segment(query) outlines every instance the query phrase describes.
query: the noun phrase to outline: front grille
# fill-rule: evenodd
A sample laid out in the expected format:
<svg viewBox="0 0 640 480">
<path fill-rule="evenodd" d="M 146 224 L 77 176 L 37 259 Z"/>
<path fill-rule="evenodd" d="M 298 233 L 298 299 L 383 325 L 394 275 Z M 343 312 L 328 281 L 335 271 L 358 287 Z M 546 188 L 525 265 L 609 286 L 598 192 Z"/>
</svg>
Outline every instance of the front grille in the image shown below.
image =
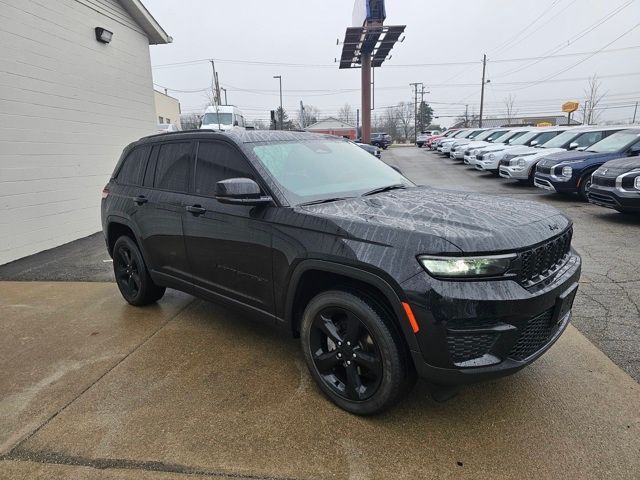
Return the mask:
<svg viewBox="0 0 640 480">
<path fill-rule="evenodd" d="M 607 187 L 615 187 L 616 179 L 615 177 L 607 177 L 595 176 L 596 175 L 592 176 L 592 184 L 595 185 Z"/>
<path fill-rule="evenodd" d="M 521 265 L 519 275 L 519 282 L 524 286 L 531 286 L 541 281 L 563 263 L 570 250 L 572 235 L 572 229 L 568 229 L 567 231 L 542 245 L 521 253 L 520 256 Z"/>
<path fill-rule="evenodd" d="M 511 161 L 507 159 L 503 159 L 499 161 L 499 165 L 504 166 L 509 166 L 510 162 Z"/>
<path fill-rule="evenodd" d="M 469 156 L 471 152 L 471 150 L 465 150 L 464 154 L 465 156 Z"/>
<path fill-rule="evenodd" d="M 540 165 L 538 165 L 536 170 L 538 173 L 545 174 L 551 174 L 552 172 L 552 167 Z"/>
<path fill-rule="evenodd" d="M 481 161 L 482 159 L 483 161 L 484 156 L 485 155 L 476 155 L 476 159 Z"/>
<path fill-rule="evenodd" d="M 516 343 L 511 350 L 508 356 L 513 359 L 521 361 L 529 357 L 535 353 L 548 343 L 551 338 L 557 331 L 559 324 L 553 322 L 553 309 L 550 309 L 530 320 L 520 335 Z"/>
<path fill-rule="evenodd" d="M 488 353 L 497 338 L 497 334 L 491 333 L 475 333 L 453 334 L 450 333 L 447 338 L 447 342 L 450 356 L 452 363 L 458 363 L 465 362 L 482 356 Z"/>
</svg>

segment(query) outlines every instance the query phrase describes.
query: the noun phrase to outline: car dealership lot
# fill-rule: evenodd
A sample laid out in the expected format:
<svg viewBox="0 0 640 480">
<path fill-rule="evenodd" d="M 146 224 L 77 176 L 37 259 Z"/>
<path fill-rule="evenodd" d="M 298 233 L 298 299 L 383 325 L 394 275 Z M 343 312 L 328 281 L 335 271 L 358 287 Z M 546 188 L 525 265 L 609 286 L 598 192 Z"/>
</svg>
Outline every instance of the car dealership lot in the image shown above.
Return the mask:
<svg viewBox="0 0 640 480">
<path fill-rule="evenodd" d="M 345 413 L 320 396 L 305 367 L 297 342 L 230 310 L 170 290 L 159 304 L 139 309 L 126 305 L 112 282 L 2 282 L 0 316 L 4 319 L 0 347 L 3 368 L 0 388 L 0 478 L 70 478 L 187 478 L 185 474 L 210 478 L 472 478 L 638 478 L 640 440 L 640 386 L 572 326 L 539 361 L 514 376 L 462 389 L 458 396 L 445 404 L 435 403 L 422 383 L 396 408 L 378 417 L 360 418 Z M 638 379 L 638 276 L 634 265 L 640 264 L 636 244 L 640 220 L 498 179 L 412 147 L 387 149 L 382 159 L 401 168 L 413 181 L 459 190 L 488 192 L 550 202 L 575 218 L 575 244 L 585 261 L 573 323 L 619 365 Z M 102 240 L 97 236 L 66 247 L 61 255 L 51 252 L 0 268 L 0 278 L 64 280 L 108 278 L 110 264 L 98 254 Z"/>
</svg>

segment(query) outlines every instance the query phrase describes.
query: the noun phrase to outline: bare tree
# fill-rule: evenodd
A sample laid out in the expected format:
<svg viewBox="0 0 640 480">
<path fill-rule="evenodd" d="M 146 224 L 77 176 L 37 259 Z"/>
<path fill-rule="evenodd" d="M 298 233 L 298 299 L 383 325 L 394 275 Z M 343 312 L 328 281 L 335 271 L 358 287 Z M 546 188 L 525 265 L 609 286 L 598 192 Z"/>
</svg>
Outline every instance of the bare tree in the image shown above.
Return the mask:
<svg viewBox="0 0 640 480">
<path fill-rule="evenodd" d="M 265 130 L 269 128 L 267 123 L 263 120 L 259 119 L 256 119 L 251 122 L 254 129 L 261 130 Z"/>
<path fill-rule="evenodd" d="M 320 117 L 320 111 L 317 107 L 308 104 L 304 106 L 303 116 L 301 119 L 301 114 L 302 113 L 298 112 L 297 121 L 299 127 L 304 128 L 315 123 L 319 121 Z"/>
<path fill-rule="evenodd" d="M 201 121 L 200 116 L 195 113 L 189 114 L 184 114 L 180 116 L 180 121 L 182 129 L 185 130 L 197 129 L 200 127 Z"/>
<path fill-rule="evenodd" d="M 507 122 L 508 125 L 511 125 L 514 118 L 517 114 L 514 107 L 515 103 L 515 97 L 510 94 L 505 98 L 504 102 Z"/>
<path fill-rule="evenodd" d="M 414 106 L 412 102 L 400 102 L 393 109 L 396 120 L 398 125 L 402 132 L 403 141 L 407 141 L 411 133 L 415 113 L 414 110 Z"/>
<path fill-rule="evenodd" d="M 585 99 L 582 105 L 581 113 L 582 117 L 582 123 L 590 125 L 591 124 L 597 124 L 599 121 L 601 116 L 601 112 L 598 106 L 607 93 L 600 93 L 601 87 L 601 83 L 596 74 L 594 74 L 589 80 L 585 92 Z"/>
<path fill-rule="evenodd" d="M 339 109 L 338 114 L 338 119 L 346 123 L 351 124 L 355 124 L 355 115 L 352 107 L 347 103 Z"/>
</svg>

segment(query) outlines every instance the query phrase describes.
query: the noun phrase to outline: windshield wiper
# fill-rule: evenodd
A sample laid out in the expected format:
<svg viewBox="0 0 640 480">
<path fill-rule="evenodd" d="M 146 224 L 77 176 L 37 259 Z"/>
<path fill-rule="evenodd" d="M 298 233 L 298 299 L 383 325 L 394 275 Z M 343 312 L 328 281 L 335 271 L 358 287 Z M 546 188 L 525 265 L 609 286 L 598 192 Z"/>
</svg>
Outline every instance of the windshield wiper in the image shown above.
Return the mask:
<svg viewBox="0 0 640 480">
<path fill-rule="evenodd" d="M 355 197 L 334 197 L 332 198 L 322 199 L 301 203 L 299 203 L 298 206 L 303 206 L 319 204 L 328 203 L 353 198 Z"/>
<path fill-rule="evenodd" d="M 392 184 L 394 185 L 390 185 L 373 189 L 361 195 L 363 196 L 367 196 L 392 190 L 397 189 L 406 189 L 408 185 L 402 184 Z"/>
</svg>

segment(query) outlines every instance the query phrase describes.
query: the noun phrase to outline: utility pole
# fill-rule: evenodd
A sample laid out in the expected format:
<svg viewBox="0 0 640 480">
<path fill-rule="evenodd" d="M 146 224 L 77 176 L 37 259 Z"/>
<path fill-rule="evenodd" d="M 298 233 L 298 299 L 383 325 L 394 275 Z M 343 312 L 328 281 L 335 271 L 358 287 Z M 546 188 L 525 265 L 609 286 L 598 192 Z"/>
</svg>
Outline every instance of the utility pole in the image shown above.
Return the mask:
<svg viewBox="0 0 640 480">
<path fill-rule="evenodd" d="M 212 84 L 213 102 L 215 107 L 218 126 L 218 130 L 222 130 L 221 127 L 219 113 L 219 109 L 218 107 L 220 103 L 219 86 L 218 81 L 218 77 L 213 60 L 210 60 L 212 67 Z"/>
<path fill-rule="evenodd" d="M 416 83 L 410 83 L 411 86 L 414 87 L 414 94 L 415 98 L 414 105 L 414 143 L 416 143 L 417 139 L 417 123 L 418 125 L 417 118 L 417 111 L 418 113 L 417 106 L 418 87 L 419 85 L 423 88 L 423 84 L 419 82 L 414 82 Z"/>
<path fill-rule="evenodd" d="M 305 110 L 304 106 L 303 101 L 300 101 L 300 125 L 303 130 L 306 127 L 305 122 L 306 124 L 305 115 Z"/>
<path fill-rule="evenodd" d="M 280 126 L 280 130 L 283 130 L 283 115 L 282 92 L 282 76 L 280 75 L 276 75 L 278 76 L 273 76 L 274 79 L 278 79 L 279 81 L 280 101 L 280 109 L 279 114 Z"/>
<path fill-rule="evenodd" d="M 635 124 L 636 120 L 636 116 L 638 108 L 638 102 L 636 102 L 635 105 L 634 113 L 633 117 L 632 124 Z"/>
<path fill-rule="evenodd" d="M 483 114 L 484 93 L 485 85 L 486 63 L 486 53 L 485 55 L 484 53 L 483 58 L 482 82 L 481 89 L 480 112 L 479 115 L 479 127 L 482 128 Z"/>
<path fill-rule="evenodd" d="M 228 105 L 227 96 L 227 89 L 223 87 L 219 88 L 224 91 L 225 103 L 225 105 Z"/>
<path fill-rule="evenodd" d="M 361 132 L 360 131 L 359 133 L 360 127 L 360 109 L 357 109 L 356 112 L 356 138 L 360 138 L 360 140 L 362 140 L 361 136 Z"/>
<path fill-rule="evenodd" d="M 371 53 L 367 53 L 363 52 L 361 55 L 361 105 L 362 123 L 361 142 L 367 144 L 371 142 L 371 104 L 372 100 L 371 96 L 372 86 L 372 78 Z"/>
<path fill-rule="evenodd" d="M 465 127 L 468 127 L 468 105 L 469 104 L 465 105 Z"/>
</svg>

